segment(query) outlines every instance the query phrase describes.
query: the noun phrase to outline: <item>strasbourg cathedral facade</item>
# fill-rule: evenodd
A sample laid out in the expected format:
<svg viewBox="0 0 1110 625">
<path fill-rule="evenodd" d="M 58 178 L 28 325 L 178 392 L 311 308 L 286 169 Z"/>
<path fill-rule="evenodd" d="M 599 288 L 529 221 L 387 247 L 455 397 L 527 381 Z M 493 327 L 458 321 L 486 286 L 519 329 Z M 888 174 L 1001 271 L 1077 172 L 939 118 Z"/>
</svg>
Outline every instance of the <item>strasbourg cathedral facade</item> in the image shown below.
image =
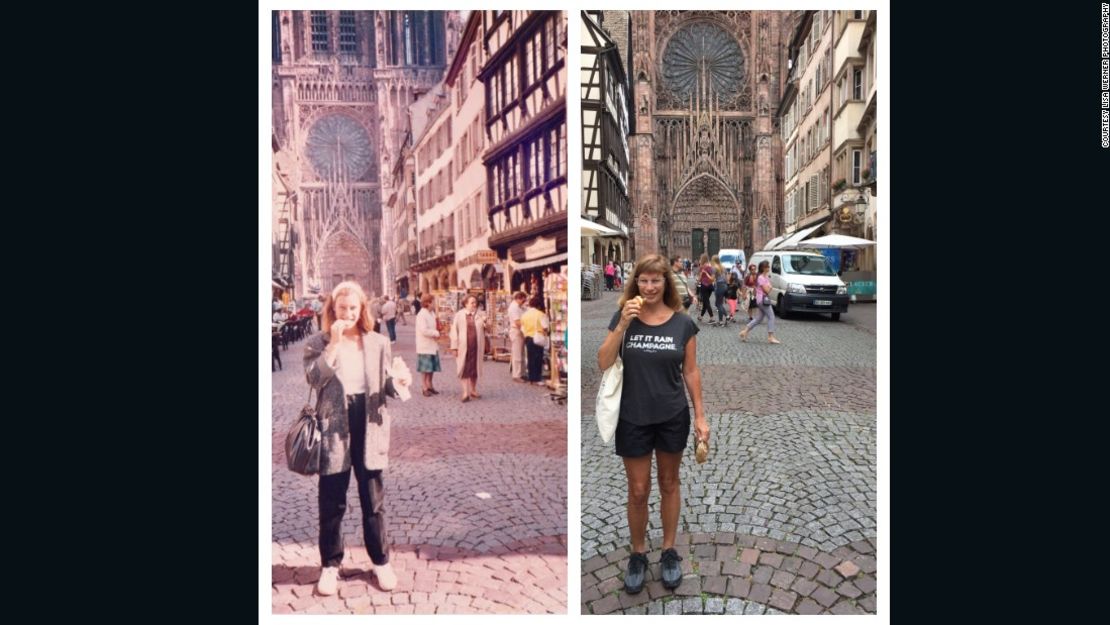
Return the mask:
<svg viewBox="0 0 1110 625">
<path fill-rule="evenodd" d="M 460 11 L 281 11 L 272 11 L 272 133 L 274 190 L 275 272 L 300 288 L 329 290 L 341 280 L 356 280 L 371 294 L 382 294 L 381 262 L 382 198 L 390 195 L 392 162 L 409 131 L 407 109 L 416 99 L 442 80 L 447 64 L 457 48 L 462 27 Z"/>
<path fill-rule="evenodd" d="M 782 11 L 632 11 L 631 15 L 631 61 L 628 73 L 631 82 L 633 130 L 629 146 L 632 169 L 631 201 L 635 228 L 635 255 L 656 253 L 697 258 L 703 251 L 712 255 L 722 248 L 744 248 L 749 256 L 782 231 L 782 144 L 776 112 L 788 72 L 786 51 L 797 13 Z"/>
</svg>

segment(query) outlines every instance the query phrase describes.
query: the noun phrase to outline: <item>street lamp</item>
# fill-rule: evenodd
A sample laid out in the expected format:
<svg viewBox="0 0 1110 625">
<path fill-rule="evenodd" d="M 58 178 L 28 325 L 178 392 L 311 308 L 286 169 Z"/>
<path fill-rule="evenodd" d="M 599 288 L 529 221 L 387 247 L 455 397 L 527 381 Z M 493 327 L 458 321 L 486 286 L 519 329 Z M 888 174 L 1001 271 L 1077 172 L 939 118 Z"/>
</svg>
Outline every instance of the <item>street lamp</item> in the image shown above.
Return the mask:
<svg viewBox="0 0 1110 625">
<path fill-rule="evenodd" d="M 839 212 L 838 218 L 841 223 L 845 225 L 853 224 L 862 226 L 865 222 L 865 217 L 869 202 L 869 196 L 865 192 L 863 188 L 859 188 L 857 198 L 846 200 L 841 205 Z"/>
</svg>

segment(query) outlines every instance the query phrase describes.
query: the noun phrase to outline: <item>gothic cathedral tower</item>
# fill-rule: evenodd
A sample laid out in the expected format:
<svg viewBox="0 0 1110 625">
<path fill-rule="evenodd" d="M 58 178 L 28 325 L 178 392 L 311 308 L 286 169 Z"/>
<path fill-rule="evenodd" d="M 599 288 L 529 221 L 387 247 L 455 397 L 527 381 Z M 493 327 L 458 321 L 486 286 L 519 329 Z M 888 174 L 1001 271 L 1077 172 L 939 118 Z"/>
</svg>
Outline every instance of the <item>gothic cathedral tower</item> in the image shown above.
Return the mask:
<svg viewBox="0 0 1110 625">
<path fill-rule="evenodd" d="M 293 260 L 293 275 L 299 296 L 313 289 L 329 290 L 341 280 L 357 280 L 369 294 L 382 294 L 380 259 L 383 184 L 388 184 L 389 158 L 394 157 L 407 129 L 407 109 L 412 100 L 440 80 L 457 40 L 458 11 L 273 11 L 273 128 L 275 190 L 290 198 L 281 212 L 275 199 L 275 225 L 279 238 L 286 235 Z"/>
<path fill-rule="evenodd" d="M 635 131 L 632 142 L 633 182 L 631 199 L 636 219 L 635 253 L 640 256 L 652 252 L 698 258 L 701 253 L 715 254 L 720 248 L 743 248 L 749 255 L 766 241 L 765 233 L 781 230 L 779 203 L 781 148 L 775 116 L 786 72 L 782 51 L 789 34 L 782 24 L 789 14 L 775 11 L 663 11 L 633 13 L 633 58 L 631 72 L 635 106 Z"/>
</svg>

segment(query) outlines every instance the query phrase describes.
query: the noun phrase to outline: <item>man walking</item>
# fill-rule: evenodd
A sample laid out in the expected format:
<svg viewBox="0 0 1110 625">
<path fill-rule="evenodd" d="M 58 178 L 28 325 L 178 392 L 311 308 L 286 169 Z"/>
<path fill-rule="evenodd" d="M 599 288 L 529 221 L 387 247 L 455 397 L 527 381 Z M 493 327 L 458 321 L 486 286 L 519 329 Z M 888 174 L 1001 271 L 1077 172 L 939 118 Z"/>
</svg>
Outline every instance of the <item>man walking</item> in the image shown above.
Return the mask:
<svg viewBox="0 0 1110 625">
<path fill-rule="evenodd" d="M 672 266 L 672 279 L 685 309 L 688 310 L 693 301 L 693 295 L 690 290 L 683 272 L 683 264 L 680 258 L 676 256 L 671 258 Z"/>
<path fill-rule="evenodd" d="M 386 324 L 391 343 L 396 343 L 396 337 L 395 329 L 397 309 L 396 303 L 387 295 L 384 296 L 385 301 L 381 309 L 382 317 Z"/>
</svg>

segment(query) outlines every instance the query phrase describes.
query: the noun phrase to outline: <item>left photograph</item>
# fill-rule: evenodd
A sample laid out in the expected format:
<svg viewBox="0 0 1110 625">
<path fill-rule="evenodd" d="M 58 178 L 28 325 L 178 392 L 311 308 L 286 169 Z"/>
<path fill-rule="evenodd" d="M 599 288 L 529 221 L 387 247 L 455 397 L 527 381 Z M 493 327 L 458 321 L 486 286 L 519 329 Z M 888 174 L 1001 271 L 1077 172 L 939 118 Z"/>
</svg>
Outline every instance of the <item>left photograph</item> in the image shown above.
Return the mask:
<svg viewBox="0 0 1110 625">
<path fill-rule="evenodd" d="M 272 296 L 265 309 L 271 320 L 271 611 L 276 614 L 565 614 L 567 610 L 567 241 L 566 12 L 557 11 L 369 11 L 279 10 L 270 12 L 272 57 L 271 158 L 272 212 L 268 219 L 272 245 Z"/>
</svg>

